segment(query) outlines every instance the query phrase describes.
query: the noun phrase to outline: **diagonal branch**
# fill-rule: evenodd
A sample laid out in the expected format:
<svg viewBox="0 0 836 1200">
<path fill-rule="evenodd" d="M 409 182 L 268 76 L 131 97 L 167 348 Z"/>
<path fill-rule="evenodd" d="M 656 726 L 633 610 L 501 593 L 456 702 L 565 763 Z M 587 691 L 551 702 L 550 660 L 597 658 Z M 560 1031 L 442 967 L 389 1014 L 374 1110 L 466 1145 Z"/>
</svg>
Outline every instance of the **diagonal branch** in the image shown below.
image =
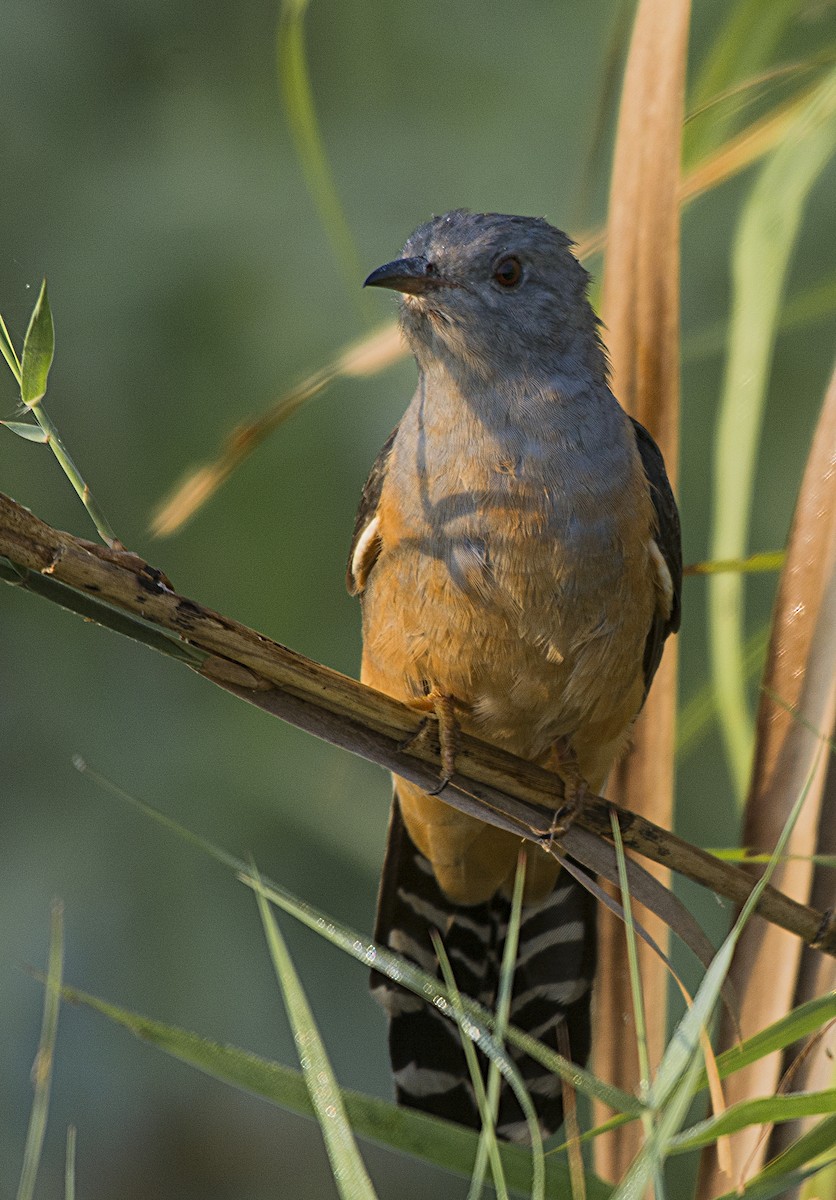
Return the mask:
<svg viewBox="0 0 836 1200">
<path fill-rule="evenodd" d="M 438 749 L 415 737 L 423 719 L 408 706 L 278 644 L 263 635 L 176 593 L 163 575 L 135 555 L 101 546 L 54 529 L 0 492 L 0 579 L 41 596 L 180 660 L 213 683 L 285 721 L 393 771 L 424 788 L 437 787 L 440 767 Z M 454 807 L 531 841 L 549 841 L 554 812 L 563 802 L 563 782 L 551 772 L 463 734 L 454 777 L 441 796 Z M 618 816 L 624 845 L 738 903 L 744 902 L 753 887 L 750 873 L 720 860 L 637 815 L 597 797 L 590 797 L 576 823 L 604 839 L 611 835 L 610 812 Z M 764 918 L 797 935 L 808 944 L 836 956 L 836 920 L 832 911 L 824 914 L 767 887 L 758 909 Z"/>
</svg>

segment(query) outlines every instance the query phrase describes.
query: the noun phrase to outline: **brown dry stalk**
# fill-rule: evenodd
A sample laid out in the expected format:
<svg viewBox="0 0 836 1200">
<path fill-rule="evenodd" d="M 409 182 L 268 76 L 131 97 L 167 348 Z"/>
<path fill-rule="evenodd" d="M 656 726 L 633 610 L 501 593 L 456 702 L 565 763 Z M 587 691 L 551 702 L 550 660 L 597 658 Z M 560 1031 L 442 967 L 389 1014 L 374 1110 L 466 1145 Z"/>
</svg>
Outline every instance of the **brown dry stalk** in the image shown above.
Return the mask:
<svg viewBox="0 0 836 1200">
<path fill-rule="evenodd" d="M 267 637 L 178 594 L 159 573 L 138 558 L 56 530 L 0 492 L 0 577 L 159 649 L 174 648 L 178 657 L 211 682 L 292 724 L 397 773 L 425 788 L 437 787 L 441 762 L 436 748 L 423 738 L 412 741 L 424 719 L 408 706 L 278 644 Z M 534 842 L 548 837 L 554 811 L 563 801 L 563 785 L 558 776 L 467 735 L 462 735 L 454 779 L 441 795 L 451 805 Z M 716 858 L 635 814 L 591 796 L 576 823 L 604 839 L 611 833 L 611 812 L 616 811 L 625 846 L 682 874 L 736 903 L 743 903 L 751 891 L 751 877 L 745 870 Z M 790 900 L 772 888 L 767 888 L 757 911 L 807 942 L 836 956 L 836 920 Z"/>
<path fill-rule="evenodd" d="M 817 425 L 798 498 L 779 587 L 758 715 L 753 773 L 745 810 L 743 845 L 768 851 L 776 842 L 791 809 L 815 768 L 804 809 L 786 850 L 796 857 L 777 868 L 775 883 L 803 904 L 809 902 L 813 876 L 811 857 L 818 849 L 822 799 L 829 762 L 811 728 L 831 731 L 836 715 L 836 406 L 836 375 L 834 371 Z M 746 1038 L 791 1010 L 797 990 L 801 946 L 780 931 L 756 922 L 748 926 L 739 940 L 730 979 L 741 1001 L 740 1032 Z M 782 1068 L 781 1055 L 774 1054 L 733 1075 L 725 1084 L 729 1105 L 753 1096 L 774 1094 Z M 732 1137 L 734 1164 L 748 1177 L 760 1170 L 768 1144 L 755 1126 Z M 701 1195 L 714 1195 L 724 1184 L 711 1155 L 705 1154 Z M 736 1033 L 725 1020 L 721 1029 L 721 1048 L 734 1044 Z"/>
<path fill-rule="evenodd" d="M 679 433 L 679 261 L 680 165 L 690 0 L 641 0 L 634 24 L 620 108 L 610 194 L 602 307 L 616 395 L 627 410 L 647 427 L 659 443 L 674 487 L 677 473 Z M 665 828 L 672 824 L 675 749 L 676 649 L 669 645 L 635 732 L 632 748 L 616 769 L 609 791 L 613 797 Z M 594 1059 L 595 1072 L 629 1091 L 635 1088 L 639 1076 L 635 1038 L 630 1032 L 633 1015 L 624 931 L 609 913 L 602 913 Z M 664 966 L 643 943 L 637 948 L 644 989 L 651 1070 L 659 1064 L 665 1046 L 667 981 Z M 595 1142 L 595 1168 L 605 1179 L 620 1180 L 641 1144 L 642 1130 L 633 1124 Z M 664 946 L 667 932 L 658 920 L 647 915 L 648 931 Z M 656 872 L 666 882 L 667 872 Z"/>
</svg>

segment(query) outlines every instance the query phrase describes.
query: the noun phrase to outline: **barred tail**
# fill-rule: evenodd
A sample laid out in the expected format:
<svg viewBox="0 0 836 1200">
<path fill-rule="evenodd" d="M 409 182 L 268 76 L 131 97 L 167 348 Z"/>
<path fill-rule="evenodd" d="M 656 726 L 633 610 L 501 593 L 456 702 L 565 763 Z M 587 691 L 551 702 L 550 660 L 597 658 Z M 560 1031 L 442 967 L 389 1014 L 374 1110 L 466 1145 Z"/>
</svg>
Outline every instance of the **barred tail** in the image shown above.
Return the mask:
<svg viewBox="0 0 836 1200">
<path fill-rule="evenodd" d="M 404 825 L 396 795 L 393 804 L 378 906 L 376 939 L 433 974 L 440 974 L 430 931 L 440 932 L 460 991 L 493 1009 L 494 1005 L 510 905 L 500 894 L 485 903 L 468 907 L 452 904 L 440 889 L 429 863 L 417 850 Z M 564 1021 L 573 1060 L 584 1063 L 590 1049 L 590 1002 L 595 963 L 595 909 L 591 895 L 576 881 L 563 873 L 547 899 L 523 910 L 511 1008 L 511 1023 L 557 1049 L 557 1027 Z M 398 1103 L 479 1129 L 480 1119 L 457 1027 L 434 1007 L 375 971 L 371 980 L 372 991 L 389 1015 L 389 1045 Z M 510 1048 L 531 1096 L 545 1137 L 563 1123 L 562 1082 L 533 1059 Z M 503 1081 L 496 1132 L 507 1140 L 527 1142 L 527 1126 L 514 1094 Z"/>
</svg>

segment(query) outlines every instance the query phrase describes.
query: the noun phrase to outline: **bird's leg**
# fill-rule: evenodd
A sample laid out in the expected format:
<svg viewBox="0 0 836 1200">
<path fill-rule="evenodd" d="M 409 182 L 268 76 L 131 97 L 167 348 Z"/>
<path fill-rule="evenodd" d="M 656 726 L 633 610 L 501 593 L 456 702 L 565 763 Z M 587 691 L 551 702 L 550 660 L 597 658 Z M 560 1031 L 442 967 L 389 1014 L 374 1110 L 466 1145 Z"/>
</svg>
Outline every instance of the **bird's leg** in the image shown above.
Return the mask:
<svg viewBox="0 0 836 1200">
<path fill-rule="evenodd" d="M 588 783 L 581 774 L 576 756 L 568 737 L 560 737 L 553 743 L 545 766 L 560 776 L 564 784 L 564 803 L 554 813 L 551 826 L 544 840 L 547 849 L 551 847 L 552 842 L 565 834 L 583 808 L 588 792 Z"/>
<path fill-rule="evenodd" d="M 440 784 L 427 794 L 438 795 L 450 781 L 455 770 L 455 764 L 460 738 L 460 726 L 455 712 L 457 703 L 454 697 L 441 692 L 438 688 L 433 687 L 426 695 L 409 700 L 407 703 L 418 711 L 431 714 L 436 718 L 441 762 Z M 426 717 L 416 732 L 405 740 L 399 748 L 407 749 L 426 742 L 431 728 L 430 718 Z"/>
</svg>

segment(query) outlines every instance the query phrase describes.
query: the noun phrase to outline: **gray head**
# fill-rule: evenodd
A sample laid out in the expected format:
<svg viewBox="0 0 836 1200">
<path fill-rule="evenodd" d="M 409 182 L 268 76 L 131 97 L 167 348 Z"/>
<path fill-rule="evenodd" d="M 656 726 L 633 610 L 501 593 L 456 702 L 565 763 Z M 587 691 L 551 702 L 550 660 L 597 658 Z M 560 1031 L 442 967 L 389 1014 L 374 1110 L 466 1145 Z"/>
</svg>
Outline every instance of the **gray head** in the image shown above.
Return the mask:
<svg viewBox="0 0 836 1200">
<path fill-rule="evenodd" d="M 586 296 L 588 275 L 571 251 L 568 237 L 541 218 L 454 210 L 421 226 L 405 243 L 402 257 L 379 268 L 366 279 L 365 286 L 387 287 L 403 293 L 401 325 L 421 367 L 428 368 L 439 361 L 456 375 L 474 373 L 482 377 L 526 375 L 569 376 L 592 373 L 599 378 L 606 377 L 606 360 L 597 335 L 597 321 Z"/>
</svg>

